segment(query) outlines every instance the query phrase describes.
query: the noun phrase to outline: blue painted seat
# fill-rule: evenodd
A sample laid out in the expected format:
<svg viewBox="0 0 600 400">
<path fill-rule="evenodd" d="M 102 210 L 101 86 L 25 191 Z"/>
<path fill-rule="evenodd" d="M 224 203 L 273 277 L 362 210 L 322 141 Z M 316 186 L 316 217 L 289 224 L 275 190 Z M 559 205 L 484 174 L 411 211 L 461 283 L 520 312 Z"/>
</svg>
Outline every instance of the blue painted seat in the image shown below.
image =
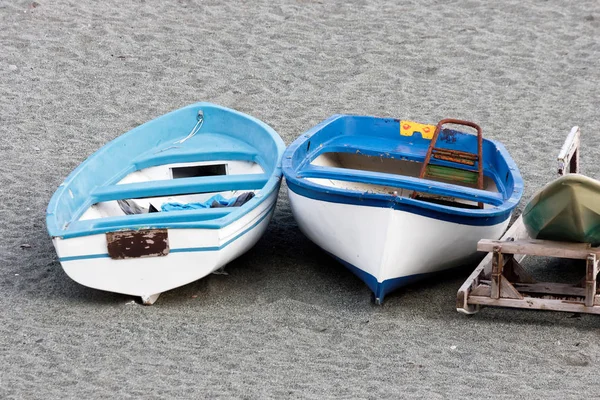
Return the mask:
<svg viewBox="0 0 600 400">
<path fill-rule="evenodd" d="M 498 206 L 502 204 L 504 199 L 501 193 L 493 192 L 424 179 L 401 175 L 342 168 L 328 167 L 319 167 L 310 165 L 305 167 L 298 173 L 297 178 L 314 178 L 329 179 L 364 183 L 376 185 L 384 185 L 438 195 L 454 197 L 460 199 L 485 203 Z"/>
<path fill-rule="evenodd" d="M 96 188 L 91 194 L 91 201 L 93 204 L 101 202 L 116 200 L 136 198 L 157 197 L 198 193 L 204 193 L 237 190 L 257 190 L 262 188 L 269 180 L 270 176 L 266 174 L 240 174 L 232 175 L 207 176 L 135 183 L 103 186 Z"/>
</svg>

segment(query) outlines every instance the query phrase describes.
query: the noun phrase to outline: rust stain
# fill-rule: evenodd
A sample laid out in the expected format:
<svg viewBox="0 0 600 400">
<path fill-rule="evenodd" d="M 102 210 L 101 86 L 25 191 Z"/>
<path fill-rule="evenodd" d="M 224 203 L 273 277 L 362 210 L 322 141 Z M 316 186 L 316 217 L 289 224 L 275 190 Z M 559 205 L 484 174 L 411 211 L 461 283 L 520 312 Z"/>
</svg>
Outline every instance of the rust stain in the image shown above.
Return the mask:
<svg viewBox="0 0 600 400">
<path fill-rule="evenodd" d="M 164 229 L 145 229 L 147 230 L 110 232 L 106 234 L 108 254 L 113 259 L 125 259 L 147 257 L 152 257 L 165 256 L 169 254 L 168 230 Z"/>
<path fill-rule="evenodd" d="M 435 158 L 462 164 L 473 166 L 475 165 L 475 161 L 479 161 L 477 155 L 456 150 L 445 149 L 433 148 L 433 157 Z"/>
<path fill-rule="evenodd" d="M 452 130 L 446 129 L 442 129 L 444 130 L 441 130 L 439 139 L 444 142 L 447 143 L 452 144 L 456 142 L 456 132 Z"/>
</svg>

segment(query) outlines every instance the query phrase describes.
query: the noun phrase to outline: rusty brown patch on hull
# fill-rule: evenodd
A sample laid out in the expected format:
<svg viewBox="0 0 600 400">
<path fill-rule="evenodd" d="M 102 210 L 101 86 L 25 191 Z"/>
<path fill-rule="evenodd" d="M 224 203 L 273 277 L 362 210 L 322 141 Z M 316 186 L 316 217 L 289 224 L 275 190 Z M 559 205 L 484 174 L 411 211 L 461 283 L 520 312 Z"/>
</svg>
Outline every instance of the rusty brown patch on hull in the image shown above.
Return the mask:
<svg viewBox="0 0 600 400">
<path fill-rule="evenodd" d="M 123 259 L 165 256 L 169 254 L 168 230 L 164 229 L 147 229 L 145 230 L 110 232 L 106 234 L 108 254 L 113 259 Z"/>
</svg>

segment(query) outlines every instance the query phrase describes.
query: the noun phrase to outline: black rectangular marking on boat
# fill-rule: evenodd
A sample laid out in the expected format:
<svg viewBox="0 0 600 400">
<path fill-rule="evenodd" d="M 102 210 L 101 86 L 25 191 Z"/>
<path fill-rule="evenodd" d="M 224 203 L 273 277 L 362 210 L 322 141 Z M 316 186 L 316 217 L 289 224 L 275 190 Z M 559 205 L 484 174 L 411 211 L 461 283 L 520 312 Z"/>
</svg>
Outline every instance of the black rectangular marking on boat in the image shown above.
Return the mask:
<svg viewBox="0 0 600 400">
<path fill-rule="evenodd" d="M 207 176 L 216 176 L 227 175 L 227 169 L 226 164 L 212 164 L 208 165 L 202 165 L 182 167 L 175 167 L 171 168 L 172 174 L 173 179 L 184 178 L 198 177 Z"/>
<path fill-rule="evenodd" d="M 108 255 L 113 259 L 123 259 L 165 256 L 169 254 L 169 248 L 168 233 L 167 229 L 145 229 L 147 230 L 107 232 L 106 234 Z"/>
</svg>

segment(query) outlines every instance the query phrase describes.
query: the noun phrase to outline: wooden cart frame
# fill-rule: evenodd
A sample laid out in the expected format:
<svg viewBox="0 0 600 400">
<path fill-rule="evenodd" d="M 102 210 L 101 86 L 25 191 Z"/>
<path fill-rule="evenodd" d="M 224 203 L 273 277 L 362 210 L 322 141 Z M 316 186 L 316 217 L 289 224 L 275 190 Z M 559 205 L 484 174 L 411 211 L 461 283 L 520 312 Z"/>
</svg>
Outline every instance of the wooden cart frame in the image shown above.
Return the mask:
<svg viewBox="0 0 600 400">
<path fill-rule="evenodd" d="M 511 226 L 500 240 L 480 240 L 476 249 L 489 253 L 477 267 L 457 292 L 457 311 L 466 314 L 473 314 L 479 311 L 482 306 L 493 306 L 600 314 L 600 296 L 598 290 L 597 276 L 599 271 L 600 247 L 595 248 L 585 243 L 570 243 L 531 239 L 528 235 L 521 216 Z M 537 282 L 519 263 L 528 255 L 586 260 L 586 274 L 580 285 L 548 282 Z M 558 174 L 563 175 L 569 172 L 579 173 L 580 129 L 573 126 L 558 156 Z"/>
</svg>

